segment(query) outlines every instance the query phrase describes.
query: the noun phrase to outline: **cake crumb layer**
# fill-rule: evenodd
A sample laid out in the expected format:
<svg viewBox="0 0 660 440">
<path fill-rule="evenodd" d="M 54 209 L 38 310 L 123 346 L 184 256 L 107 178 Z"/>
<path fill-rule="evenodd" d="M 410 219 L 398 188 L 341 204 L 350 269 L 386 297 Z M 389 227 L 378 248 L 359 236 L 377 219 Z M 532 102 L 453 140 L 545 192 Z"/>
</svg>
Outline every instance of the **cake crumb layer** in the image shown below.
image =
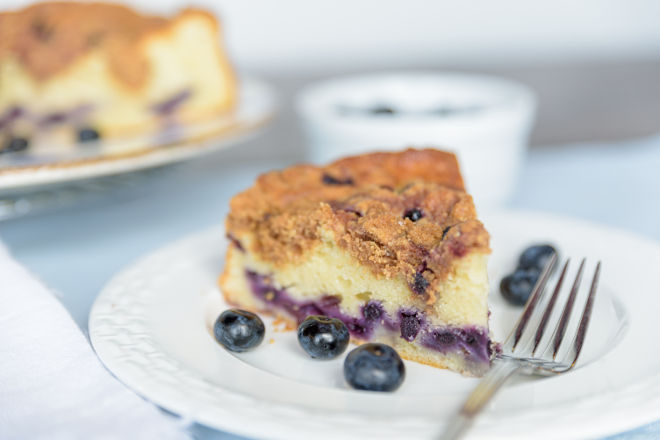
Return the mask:
<svg viewBox="0 0 660 440">
<path fill-rule="evenodd" d="M 489 253 L 489 235 L 477 218 L 472 199 L 465 191 L 456 158 L 453 154 L 432 149 L 420 150 L 410 149 L 399 153 L 375 153 L 340 160 L 327 166 L 299 165 L 261 175 L 254 186 L 234 197 L 226 224 L 228 234 L 250 253 L 276 268 L 300 262 L 310 250 L 324 241 L 334 241 L 375 274 L 390 279 L 404 278 L 412 292 L 422 297 L 430 304 L 435 303 L 434 289 L 450 274 L 453 261 L 473 252 Z"/>
</svg>

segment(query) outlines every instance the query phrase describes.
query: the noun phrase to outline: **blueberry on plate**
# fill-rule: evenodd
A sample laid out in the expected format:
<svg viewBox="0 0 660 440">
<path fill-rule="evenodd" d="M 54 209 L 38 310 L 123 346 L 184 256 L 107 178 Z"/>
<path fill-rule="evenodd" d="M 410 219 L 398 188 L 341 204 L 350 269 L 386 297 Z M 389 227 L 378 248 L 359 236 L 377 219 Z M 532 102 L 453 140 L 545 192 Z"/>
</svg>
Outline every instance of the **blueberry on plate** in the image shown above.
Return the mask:
<svg viewBox="0 0 660 440">
<path fill-rule="evenodd" d="M 312 358 L 321 359 L 331 359 L 335 358 L 343 353 L 348 345 L 350 337 L 349 332 L 346 326 L 341 320 L 320 315 L 313 315 L 307 317 L 298 328 L 298 340 L 301 346 Z"/>
<path fill-rule="evenodd" d="M 395 391 L 403 383 L 405 376 L 405 368 L 403 362 L 398 354 L 394 349 L 387 345 L 379 343 L 367 343 L 356 348 L 349 353 L 344 362 L 344 376 L 349 385 L 356 389 L 370 391 Z"/>
<path fill-rule="evenodd" d="M 527 301 L 540 275 L 540 271 L 533 268 L 531 269 L 524 269 L 518 268 L 514 273 L 503 278 L 500 284 L 500 290 L 503 297 L 510 303 L 514 305 L 524 305 Z"/>
<path fill-rule="evenodd" d="M 265 327 L 262 320 L 255 314 L 248 311 L 237 309 L 230 309 L 223 312 L 217 319 L 214 325 L 214 335 L 217 341 L 227 349 L 234 352 L 243 352 L 251 349 L 257 346 L 263 341 L 265 333 Z"/>
<path fill-rule="evenodd" d="M 518 267 L 524 269 L 535 269 L 539 272 L 543 270 L 550 260 L 553 255 L 557 253 L 556 249 L 552 246 L 548 244 L 543 244 L 539 245 L 534 245 L 527 248 L 523 251 L 520 257 Z"/>
</svg>

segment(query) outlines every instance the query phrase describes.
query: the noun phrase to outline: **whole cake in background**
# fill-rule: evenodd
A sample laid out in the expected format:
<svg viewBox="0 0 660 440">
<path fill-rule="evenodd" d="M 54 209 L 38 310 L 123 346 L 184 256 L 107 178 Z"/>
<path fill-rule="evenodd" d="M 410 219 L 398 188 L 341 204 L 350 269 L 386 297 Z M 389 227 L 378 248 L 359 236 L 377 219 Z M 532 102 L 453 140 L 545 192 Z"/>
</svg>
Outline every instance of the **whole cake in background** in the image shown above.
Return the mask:
<svg viewBox="0 0 660 440">
<path fill-rule="evenodd" d="M 489 290 L 486 267 L 489 250 L 489 235 L 476 215 L 472 199 L 465 191 L 455 155 L 435 150 L 408 150 L 395 153 L 375 153 L 343 159 L 326 166 L 299 165 L 261 175 L 254 186 L 232 198 L 226 228 L 230 242 L 220 286 L 227 301 L 243 308 L 276 314 L 293 324 L 299 323 L 309 315 L 325 315 L 341 319 L 347 326 L 354 342 L 376 341 L 392 345 L 404 358 L 477 376 L 488 370 L 493 353 L 488 326 L 489 314 L 487 300 Z"/>
<path fill-rule="evenodd" d="M 232 110 L 236 100 L 236 81 L 225 51 L 220 44 L 220 28 L 216 19 L 208 12 L 196 9 L 187 9 L 170 18 L 140 14 L 124 6 L 96 3 L 55 2 L 38 4 L 20 10 L 0 13 L 0 133 L 6 138 L 16 138 L 28 141 L 36 136 L 58 134 L 82 141 L 142 132 L 177 123 L 202 120 Z"/>
</svg>

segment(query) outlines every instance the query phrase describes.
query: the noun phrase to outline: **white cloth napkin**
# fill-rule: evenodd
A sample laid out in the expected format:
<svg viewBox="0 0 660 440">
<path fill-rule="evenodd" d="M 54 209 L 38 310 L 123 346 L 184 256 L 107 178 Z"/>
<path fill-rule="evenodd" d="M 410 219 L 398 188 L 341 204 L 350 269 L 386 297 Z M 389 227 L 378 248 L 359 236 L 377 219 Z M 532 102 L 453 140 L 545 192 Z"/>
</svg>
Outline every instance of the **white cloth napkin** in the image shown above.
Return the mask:
<svg viewBox="0 0 660 440">
<path fill-rule="evenodd" d="M 4 246 L 0 242 L 0 438 L 5 439 L 182 439 L 187 438 L 182 425 L 133 393 L 109 374 L 100 363 L 87 340 L 63 306 L 49 291 L 24 268 L 11 258 Z"/>
</svg>

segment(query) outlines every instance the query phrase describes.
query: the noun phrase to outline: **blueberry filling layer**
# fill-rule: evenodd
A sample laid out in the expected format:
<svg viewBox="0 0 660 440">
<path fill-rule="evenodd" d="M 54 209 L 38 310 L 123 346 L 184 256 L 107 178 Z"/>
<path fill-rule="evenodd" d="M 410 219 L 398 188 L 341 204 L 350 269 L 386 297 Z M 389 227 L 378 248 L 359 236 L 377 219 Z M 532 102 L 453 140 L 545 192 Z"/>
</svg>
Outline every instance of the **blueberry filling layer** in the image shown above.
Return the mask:
<svg viewBox="0 0 660 440">
<path fill-rule="evenodd" d="M 491 345 L 487 330 L 474 326 L 462 328 L 445 327 L 432 329 L 426 332 L 421 339 L 421 345 L 427 348 L 442 352 L 448 352 L 462 350 L 468 357 L 484 362 L 488 362 L 492 354 Z"/>
<path fill-rule="evenodd" d="M 340 298 L 330 295 L 322 297 L 318 300 L 301 302 L 293 299 L 284 288 L 280 289 L 273 286 L 268 276 L 261 275 L 247 270 L 246 275 L 253 293 L 263 301 L 275 307 L 282 309 L 295 317 L 299 324 L 309 315 L 323 315 L 339 319 L 347 326 L 351 335 L 364 339 L 370 338 L 378 321 L 374 320 L 375 312 L 371 312 L 370 319 L 363 317 L 355 317 L 342 313 L 339 307 Z M 385 313 L 381 306 L 380 315 Z"/>
<path fill-rule="evenodd" d="M 0 111 L 0 130 L 9 129 L 19 121 L 31 124 L 38 130 L 45 130 L 57 126 L 65 124 L 74 125 L 82 125 L 88 120 L 90 116 L 96 109 L 94 105 L 90 104 L 81 104 L 65 110 L 43 113 L 34 113 L 23 107 L 15 106 L 8 108 L 4 112 Z M 157 115 L 164 118 L 170 117 L 180 109 L 192 96 L 192 90 L 185 89 L 160 102 L 156 103 L 150 107 L 150 110 Z"/>
<path fill-rule="evenodd" d="M 369 300 L 361 307 L 360 316 L 352 316 L 342 311 L 340 307 L 341 299 L 336 296 L 328 295 L 312 301 L 301 301 L 292 298 L 285 288 L 278 288 L 274 286 L 270 277 L 246 270 L 246 277 L 252 291 L 256 296 L 269 305 L 287 312 L 300 323 L 309 315 L 324 315 L 339 319 L 345 323 L 351 335 L 359 339 L 368 340 L 372 337 L 376 329 L 381 327 L 391 332 L 398 332 L 401 338 L 409 342 L 417 341 L 422 346 L 442 353 L 461 352 L 475 363 L 489 363 L 492 353 L 487 329 L 476 326 L 457 327 L 443 326 L 435 326 L 428 322 L 423 311 L 407 308 L 400 309 L 394 318 L 387 312 L 379 301 Z"/>
<path fill-rule="evenodd" d="M 152 110 L 153 112 L 162 116 L 167 116 L 171 115 L 179 109 L 192 95 L 192 91 L 190 89 L 186 89 L 182 91 L 163 101 L 152 106 Z"/>
<path fill-rule="evenodd" d="M 20 119 L 24 115 L 24 110 L 19 107 L 13 107 L 6 110 L 4 114 L 0 114 L 0 130 L 1 130 L 8 126 L 16 120 Z"/>
<path fill-rule="evenodd" d="M 0 130 L 7 129 L 11 129 L 13 125 L 21 121 L 33 125 L 40 130 L 45 130 L 61 124 L 77 124 L 81 123 L 87 119 L 94 109 L 94 105 L 86 104 L 75 106 L 67 111 L 62 111 L 50 112 L 42 114 L 31 113 L 27 109 L 16 106 L 10 108 L 0 115 Z"/>
</svg>

